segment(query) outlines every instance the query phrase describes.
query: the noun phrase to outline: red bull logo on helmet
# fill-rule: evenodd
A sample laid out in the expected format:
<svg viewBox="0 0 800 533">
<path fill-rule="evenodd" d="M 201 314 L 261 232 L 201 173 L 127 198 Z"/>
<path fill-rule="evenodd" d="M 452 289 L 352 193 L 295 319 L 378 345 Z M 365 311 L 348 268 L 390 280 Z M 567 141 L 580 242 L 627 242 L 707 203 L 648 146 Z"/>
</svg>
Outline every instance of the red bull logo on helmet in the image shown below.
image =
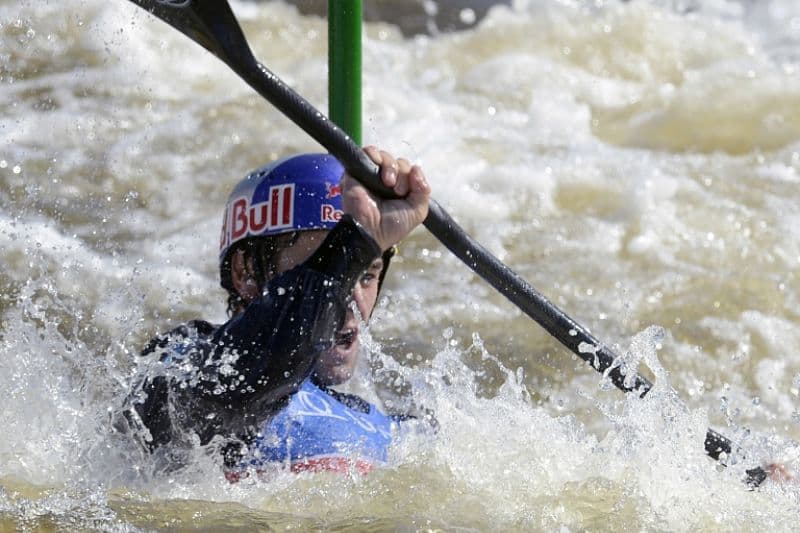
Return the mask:
<svg viewBox="0 0 800 533">
<path fill-rule="evenodd" d="M 325 199 L 331 199 L 335 197 L 341 196 L 342 192 L 342 187 L 341 183 L 332 184 L 329 182 L 325 182 L 326 192 Z"/>
<path fill-rule="evenodd" d="M 225 209 L 220 238 L 219 260 L 222 268 L 230 247 L 240 240 L 253 236 L 271 236 L 293 231 L 330 230 L 334 228 L 343 215 L 341 180 L 344 170 L 339 162 L 330 154 L 298 154 L 266 165 L 251 172 L 234 187 Z"/>
<path fill-rule="evenodd" d="M 230 202 L 225 210 L 220 241 L 220 250 L 224 250 L 230 245 L 248 236 L 270 234 L 282 229 L 292 228 L 294 224 L 294 204 L 295 184 L 282 184 L 274 186 L 269 189 L 268 200 L 251 204 L 249 196 L 243 196 Z"/>
</svg>

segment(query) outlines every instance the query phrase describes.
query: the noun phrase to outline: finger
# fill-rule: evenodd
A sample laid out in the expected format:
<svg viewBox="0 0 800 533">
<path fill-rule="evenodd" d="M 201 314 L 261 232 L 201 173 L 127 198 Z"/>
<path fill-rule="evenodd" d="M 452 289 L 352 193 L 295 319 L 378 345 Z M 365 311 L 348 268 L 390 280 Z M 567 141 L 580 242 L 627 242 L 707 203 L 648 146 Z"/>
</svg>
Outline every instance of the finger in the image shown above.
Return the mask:
<svg viewBox="0 0 800 533">
<path fill-rule="evenodd" d="M 409 183 L 410 193 L 415 194 L 421 194 L 427 196 L 429 196 L 431 192 L 431 188 L 423 171 L 418 165 L 413 165 L 409 172 Z"/>
<path fill-rule="evenodd" d="M 381 179 L 384 185 L 389 188 L 394 188 L 397 180 L 398 169 L 398 165 L 393 155 L 385 151 L 381 151 L 380 154 L 381 158 L 380 171 Z"/>
<path fill-rule="evenodd" d="M 427 217 L 431 193 L 431 188 L 423 171 L 419 166 L 414 165 L 408 173 L 408 180 L 409 192 L 406 199 L 412 207 L 421 221 Z"/>
<path fill-rule="evenodd" d="M 401 158 L 397 159 L 398 171 L 397 180 L 393 190 L 399 197 L 405 197 L 409 191 L 409 173 L 412 167 L 411 163 L 407 159 Z"/>
<path fill-rule="evenodd" d="M 380 166 L 382 162 L 381 152 L 376 146 L 371 145 L 364 148 L 364 150 L 373 162 Z"/>
</svg>

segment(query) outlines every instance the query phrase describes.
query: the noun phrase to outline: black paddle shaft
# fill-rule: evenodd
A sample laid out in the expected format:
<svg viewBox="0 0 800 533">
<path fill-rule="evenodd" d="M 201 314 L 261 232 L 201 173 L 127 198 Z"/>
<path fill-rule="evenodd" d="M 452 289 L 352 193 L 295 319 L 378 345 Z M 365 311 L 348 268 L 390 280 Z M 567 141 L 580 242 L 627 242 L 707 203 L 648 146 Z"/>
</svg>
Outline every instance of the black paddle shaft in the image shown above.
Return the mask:
<svg viewBox="0 0 800 533">
<path fill-rule="evenodd" d="M 340 161 L 350 174 L 374 193 L 386 199 L 397 196 L 380 181 L 378 167 L 348 135 L 278 77 L 256 60 L 227 1 L 223 0 L 131 0 L 185 34 L 217 56 L 263 97 L 323 146 Z M 633 374 L 627 378 L 616 362 L 619 358 L 587 330 L 554 305 L 528 283 L 468 235 L 433 198 L 424 225 L 434 236 L 465 264 L 595 370 L 608 376 L 615 386 L 626 392 L 636 391 L 642 397 L 653 387 L 643 376 Z M 704 444 L 707 454 L 718 461 L 732 452 L 732 441 L 709 428 Z M 747 483 L 756 487 L 767 476 L 763 469 L 756 468 L 748 472 Z"/>
<path fill-rule="evenodd" d="M 227 2 L 214 0 L 203 1 L 171 0 L 132 0 L 172 25 L 215 54 L 227 64 L 254 89 L 341 161 L 350 174 L 376 194 L 385 198 L 397 197 L 393 191 L 382 184 L 377 166 L 347 134 L 277 76 L 256 60 L 236 19 Z M 433 235 L 463 262 L 576 354 L 601 373 L 606 372 L 616 386 L 626 392 L 635 390 L 643 395 L 652 387 L 651 383 L 637 374 L 626 381 L 625 376 L 614 363 L 616 356 L 585 329 L 552 304 L 528 283 L 468 235 L 436 201 L 432 200 L 424 224 Z"/>
</svg>

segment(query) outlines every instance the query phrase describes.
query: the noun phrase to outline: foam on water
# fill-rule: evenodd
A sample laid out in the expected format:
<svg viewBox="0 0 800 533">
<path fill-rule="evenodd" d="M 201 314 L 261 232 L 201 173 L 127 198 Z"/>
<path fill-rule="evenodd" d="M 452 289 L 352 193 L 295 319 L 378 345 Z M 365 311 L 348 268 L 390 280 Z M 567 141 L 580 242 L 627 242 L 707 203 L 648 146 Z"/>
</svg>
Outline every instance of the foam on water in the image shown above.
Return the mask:
<svg viewBox="0 0 800 533">
<path fill-rule="evenodd" d="M 217 225 L 230 184 L 251 169 L 291 151 L 319 149 L 200 47 L 125 2 L 81 1 L 68 10 L 58 2 L 0 2 L 0 79 L 4 111 L 0 127 L 0 247 L 2 251 L 0 318 L 0 525 L 124 531 L 148 528 L 304 527 L 309 528 L 516 529 L 793 530 L 799 494 L 797 483 L 767 485 L 753 493 L 741 482 L 746 469 L 775 459 L 798 467 L 800 360 L 793 352 L 799 344 L 797 176 L 800 172 L 800 7 L 794 1 L 517 1 L 514 8 L 496 7 L 471 31 L 405 39 L 391 24 L 368 25 L 364 61 L 365 139 L 424 163 L 438 199 L 469 232 L 624 357 L 622 363 L 654 377 L 654 388 L 644 399 L 622 396 L 467 270 L 422 230 L 401 247 L 367 341 L 371 349 L 352 388 L 397 409 L 415 405 L 433 410 L 440 426 L 438 436 L 413 435 L 399 442 L 388 467 L 367 477 L 283 474 L 230 485 L 220 476 L 217 455 L 199 447 L 190 469 L 168 474 L 110 427 L 135 373 L 135 354 L 149 337 L 189 318 L 224 319 L 223 295 L 215 281 Z M 326 106 L 325 23 L 281 3 L 234 3 L 257 56 L 322 109 Z M 702 453 L 706 428 L 714 427 L 743 446 L 722 469 Z"/>
</svg>

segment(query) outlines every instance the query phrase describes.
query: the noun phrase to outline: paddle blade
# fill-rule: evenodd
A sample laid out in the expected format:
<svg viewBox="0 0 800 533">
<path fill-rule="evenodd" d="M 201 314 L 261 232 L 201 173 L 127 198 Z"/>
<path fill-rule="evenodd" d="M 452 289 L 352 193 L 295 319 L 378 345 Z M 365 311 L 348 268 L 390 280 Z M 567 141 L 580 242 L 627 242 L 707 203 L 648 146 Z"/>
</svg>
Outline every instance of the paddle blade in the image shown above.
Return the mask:
<svg viewBox="0 0 800 533">
<path fill-rule="evenodd" d="M 236 66 L 249 62 L 255 62 L 252 52 L 227 0 L 130 0 L 135 4 L 146 10 L 180 31 L 205 48 L 236 70 Z"/>
</svg>

